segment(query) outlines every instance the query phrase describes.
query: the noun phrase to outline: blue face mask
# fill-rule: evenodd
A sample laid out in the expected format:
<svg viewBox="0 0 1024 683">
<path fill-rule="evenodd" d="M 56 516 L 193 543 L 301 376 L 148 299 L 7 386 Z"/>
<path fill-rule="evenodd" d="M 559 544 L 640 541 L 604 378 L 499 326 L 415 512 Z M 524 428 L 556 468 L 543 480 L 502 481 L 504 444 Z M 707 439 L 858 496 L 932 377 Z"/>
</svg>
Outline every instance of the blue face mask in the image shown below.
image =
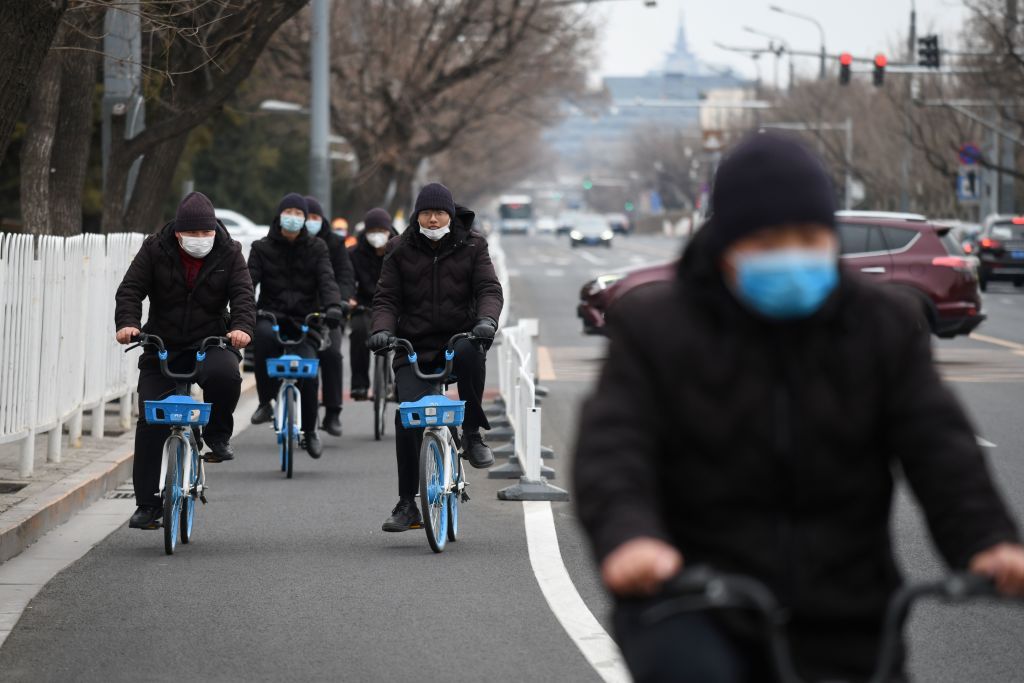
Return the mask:
<svg viewBox="0 0 1024 683">
<path fill-rule="evenodd" d="M 305 224 L 305 218 L 301 216 L 286 215 L 282 214 L 280 217 L 280 223 L 282 230 L 292 233 L 300 232 Z"/>
<path fill-rule="evenodd" d="M 739 299 L 759 313 L 770 318 L 786 320 L 809 317 L 819 310 L 839 282 L 837 255 L 833 250 L 783 249 L 745 255 L 734 260 L 737 273 L 736 293 Z"/>
<path fill-rule="evenodd" d="M 312 235 L 316 235 L 321 230 L 322 224 L 322 220 L 307 220 L 305 224 L 307 231 Z"/>
</svg>

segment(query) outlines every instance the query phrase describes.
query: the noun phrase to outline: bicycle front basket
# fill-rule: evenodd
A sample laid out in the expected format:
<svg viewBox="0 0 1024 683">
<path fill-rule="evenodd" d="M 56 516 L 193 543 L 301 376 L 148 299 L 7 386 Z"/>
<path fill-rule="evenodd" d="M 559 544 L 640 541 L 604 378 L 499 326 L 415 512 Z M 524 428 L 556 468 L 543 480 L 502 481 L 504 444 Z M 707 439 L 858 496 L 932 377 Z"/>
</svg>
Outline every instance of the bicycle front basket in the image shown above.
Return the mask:
<svg viewBox="0 0 1024 683">
<path fill-rule="evenodd" d="M 411 429 L 420 429 L 433 426 L 459 426 L 463 423 L 465 411 L 465 402 L 453 400 L 441 395 L 434 395 L 425 397 L 415 402 L 404 402 L 399 405 L 399 411 L 403 428 Z"/>
<path fill-rule="evenodd" d="M 273 378 L 283 378 L 301 379 L 317 377 L 319 359 L 308 359 L 293 355 L 285 355 L 278 358 L 266 359 L 268 375 Z"/>
<path fill-rule="evenodd" d="M 197 401 L 190 396 L 174 395 L 158 401 L 145 401 L 145 420 L 149 424 L 175 425 L 179 426 L 192 425 L 205 425 L 209 422 L 212 404 Z"/>
</svg>

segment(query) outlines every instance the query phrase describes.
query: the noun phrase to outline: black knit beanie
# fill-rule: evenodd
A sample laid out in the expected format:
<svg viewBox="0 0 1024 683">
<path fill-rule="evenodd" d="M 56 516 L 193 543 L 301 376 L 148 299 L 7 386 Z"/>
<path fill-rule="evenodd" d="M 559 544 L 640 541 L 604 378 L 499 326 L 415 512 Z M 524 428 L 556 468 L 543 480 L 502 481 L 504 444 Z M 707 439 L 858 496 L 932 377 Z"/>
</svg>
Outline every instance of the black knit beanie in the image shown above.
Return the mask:
<svg viewBox="0 0 1024 683">
<path fill-rule="evenodd" d="M 711 201 L 712 216 L 705 228 L 711 232 L 708 243 L 710 250 L 717 256 L 733 243 L 761 229 L 793 223 L 817 223 L 835 229 L 836 198 L 832 182 L 821 160 L 799 140 L 789 135 L 775 132 L 764 132 L 750 135 L 739 143 L 723 160 L 716 173 Z"/>
<path fill-rule="evenodd" d="M 321 216 L 321 218 L 325 218 L 321 204 L 314 196 L 306 196 L 305 199 L 307 206 L 307 216 L 314 214 Z"/>
<path fill-rule="evenodd" d="M 364 230 L 379 228 L 390 229 L 392 225 L 392 218 L 388 212 L 382 208 L 374 208 L 367 212 L 364 219 Z"/>
<path fill-rule="evenodd" d="M 445 210 L 453 219 L 455 216 L 455 205 L 452 193 L 448 188 L 441 184 L 437 183 L 430 183 L 422 188 L 417 198 L 415 205 L 415 215 L 424 210 Z"/>
<path fill-rule="evenodd" d="M 199 192 L 191 192 L 183 198 L 177 209 L 174 224 L 174 232 L 215 230 L 217 226 L 217 221 L 213 204 L 208 197 Z"/>
<path fill-rule="evenodd" d="M 277 212 L 278 216 L 286 209 L 293 208 L 301 210 L 308 219 L 309 209 L 306 199 L 301 195 L 297 193 L 289 193 L 282 198 L 279 204 Z"/>
</svg>

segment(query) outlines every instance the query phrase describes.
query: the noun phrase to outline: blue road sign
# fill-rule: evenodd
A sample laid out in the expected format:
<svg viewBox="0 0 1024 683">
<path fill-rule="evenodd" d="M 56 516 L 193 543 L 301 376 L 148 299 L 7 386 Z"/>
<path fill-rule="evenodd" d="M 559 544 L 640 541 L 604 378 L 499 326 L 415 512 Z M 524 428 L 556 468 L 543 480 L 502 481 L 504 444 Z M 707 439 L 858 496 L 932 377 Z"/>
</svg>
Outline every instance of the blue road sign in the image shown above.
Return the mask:
<svg viewBox="0 0 1024 683">
<path fill-rule="evenodd" d="M 964 165 L 959 171 L 956 185 L 957 197 L 961 203 L 966 203 L 979 202 L 981 195 L 981 180 L 979 171 L 975 165 Z"/>
<path fill-rule="evenodd" d="M 969 166 L 977 165 L 982 157 L 982 153 L 980 149 L 976 144 L 970 143 L 961 146 L 959 153 L 959 159 L 961 164 Z"/>
</svg>

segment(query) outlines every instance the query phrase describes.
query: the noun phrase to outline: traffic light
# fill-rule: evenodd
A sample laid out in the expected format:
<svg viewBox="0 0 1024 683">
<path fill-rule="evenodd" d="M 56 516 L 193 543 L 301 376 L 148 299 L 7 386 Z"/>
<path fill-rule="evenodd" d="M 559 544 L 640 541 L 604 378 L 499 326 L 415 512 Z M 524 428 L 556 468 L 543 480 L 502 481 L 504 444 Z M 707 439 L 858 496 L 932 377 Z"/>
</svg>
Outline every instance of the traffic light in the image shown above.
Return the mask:
<svg viewBox="0 0 1024 683">
<path fill-rule="evenodd" d="M 583 189 L 588 191 L 592 189 L 594 185 L 591 179 L 588 177 L 583 180 L 582 185 Z"/>
<path fill-rule="evenodd" d="M 930 35 L 918 39 L 919 46 L 918 50 L 919 60 L 918 65 L 923 67 L 939 69 L 941 64 L 941 56 L 939 44 L 939 37 L 936 35 Z"/>
<path fill-rule="evenodd" d="M 839 79 L 840 85 L 848 85 L 851 78 L 851 67 L 853 60 L 852 54 L 845 52 L 840 55 L 840 72 Z"/>
<path fill-rule="evenodd" d="M 881 87 L 884 83 L 885 75 L 885 71 L 887 64 L 887 57 L 883 54 L 877 54 L 874 60 L 873 83 L 875 87 Z"/>
</svg>

